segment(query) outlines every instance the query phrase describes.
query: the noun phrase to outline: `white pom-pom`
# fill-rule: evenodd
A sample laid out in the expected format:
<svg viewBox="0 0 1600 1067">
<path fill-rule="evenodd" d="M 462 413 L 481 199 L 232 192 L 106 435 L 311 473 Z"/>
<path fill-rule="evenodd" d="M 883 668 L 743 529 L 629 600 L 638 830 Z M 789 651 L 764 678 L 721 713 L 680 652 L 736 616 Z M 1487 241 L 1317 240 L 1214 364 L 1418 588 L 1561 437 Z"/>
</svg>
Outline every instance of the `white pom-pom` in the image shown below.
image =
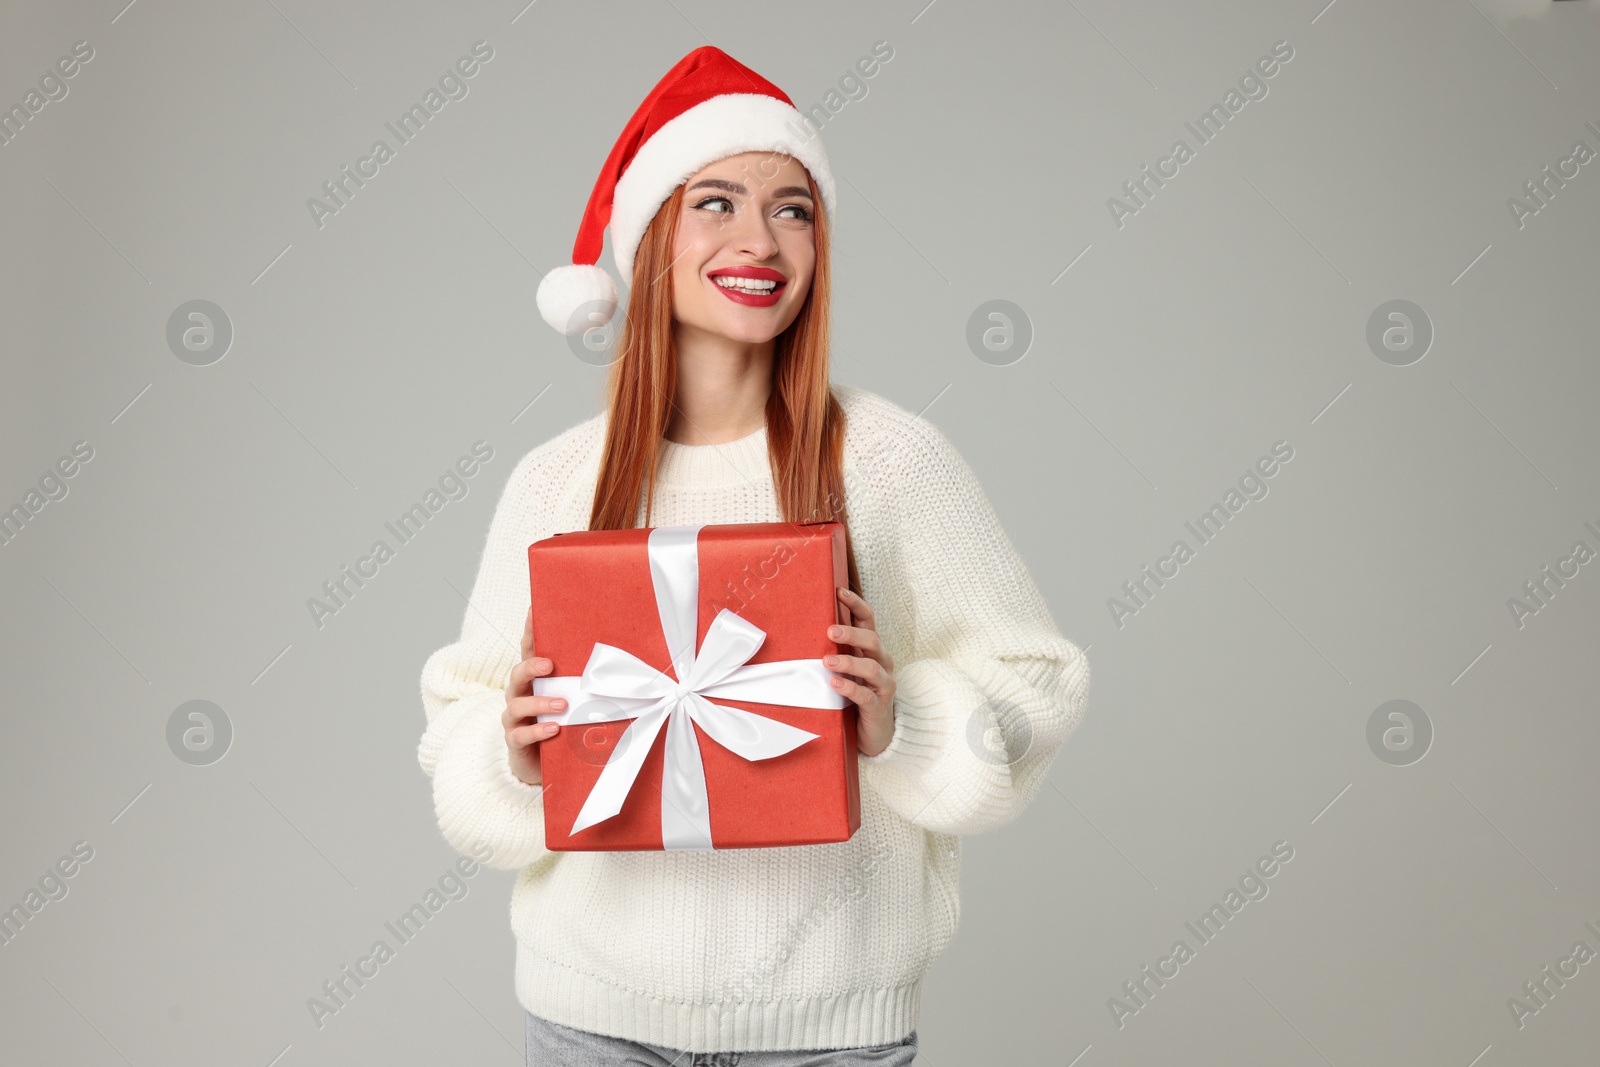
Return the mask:
<svg viewBox="0 0 1600 1067">
<path fill-rule="evenodd" d="M 618 301 L 616 287 L 609 273 L 597 265 L 569 264 L 554 268 L 546 274 L 537 288 L 536 303 L 542 318 L 551 326 L 563 334 L 574 335 L 610 321 Z"/>
</svg>

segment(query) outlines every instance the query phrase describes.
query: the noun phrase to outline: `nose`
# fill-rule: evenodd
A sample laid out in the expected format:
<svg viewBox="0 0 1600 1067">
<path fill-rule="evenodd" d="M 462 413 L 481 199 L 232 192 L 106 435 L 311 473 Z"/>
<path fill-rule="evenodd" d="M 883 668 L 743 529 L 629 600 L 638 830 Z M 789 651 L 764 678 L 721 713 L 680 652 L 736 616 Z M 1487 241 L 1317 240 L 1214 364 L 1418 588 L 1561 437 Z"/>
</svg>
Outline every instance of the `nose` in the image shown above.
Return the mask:
<svg viewBox="0 0 1600 1067">
<path fill-rule="evenodd" d="M 757 260 L 766 260 L 776 254 L 778 247 L 767 218 L 754 208 L 748 208 L 738 214 L 731 225 L 730 242 L 734 250 L 741 255 Z"/>
</svg>

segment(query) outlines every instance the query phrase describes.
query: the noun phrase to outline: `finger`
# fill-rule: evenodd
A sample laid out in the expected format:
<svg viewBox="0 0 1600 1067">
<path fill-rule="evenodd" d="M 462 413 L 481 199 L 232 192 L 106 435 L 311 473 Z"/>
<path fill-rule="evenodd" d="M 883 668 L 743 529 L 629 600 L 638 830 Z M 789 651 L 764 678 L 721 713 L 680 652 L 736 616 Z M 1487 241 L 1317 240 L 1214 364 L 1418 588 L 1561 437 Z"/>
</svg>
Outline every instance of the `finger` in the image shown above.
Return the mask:
<svg viewBox="0 0 1600 1067">
<path fill-rule="evenodd" d="M 516 727 L 508 733 L 508 743 L 520 748 L 546 740 L 556 735 L 559 731 L 559 725 L 551 723 L 543 723 Z"/>
<path fill-rule="evenodd" d="M 851 626 L 833 625 L 828 628 L 828 637 L 836 642 L 854 646 L 864 653 L 876 659 L 881 657 L 882 647 L 880 636 L 874 631 L 860 627 Z"/>
<path fill-rule="evenodd" d="M 870 657 L 845 655 L 829 655 L 823 657 L 824 665 L 836 673 L 852 675 L 861 678 L 870 684 L 880 682 L 885 676 L 884 669 L 878 661 Z"/>
<path fill-rule="evenodd" d="M 859 595 L 845 587 L 841 587 L 838 595 L 865 628 L 875 629 L 875 613 L 872 607 Z"/>
<path fill-rule="evenodd" d="M 835 676 L 831 681 L 833 688 L 844 696 L 858 705 L 871 705 L 879 698 L 879 694 L 870 687 L 851 679 L 839 676 Z"/>
<path fill-rule="evenodd" d="M 528 688 L 528 684 L 533 676 L 534 661 L 530 658 L 525 658 L 514 665 L 510 673 L 508 688 L 520 693 Z"/>
<path fill-rule="evenodd" d="M 532 608 L 530 604 L 521 641 L 521 658 L 525 660 L 531 656 L 533 651 L 532 616 Z"/>
<path fill-rule="evenodd" d="M 508 707 L 518 718 L 559 714 L 568 708 L 568 700 L 558 696 L 533 695 L 514 698 L 508 702 Z"/>
<path fill-rule="evenodd" d="M 553 669 L 553 664 L 550 660 L 540 657 L 532 657 L 523 660 L 513 666 L 508 685 L 514 697 L 531 693 L 531 678 L 549 674 Z"/>
<path fill-rule="evenodd" d="M 881 664 L 872 658 L 840 655 L 840 656 L 824 656 L 824 665 L 836 673 L 852 675 L 875 687 L 881 688 L 887 679 L 887 673 Z"/>
<path fill-rule="evenodd" d="M 526 721 L 530 721 L 539 716 L 550 714 L 558 714 L 566 709 L 567 703 L 563 698 L 543 696 L 520 696 L 508 700 L 506 709 L 502 717 L 503 725 L 509 728 Z"/>
</svg>

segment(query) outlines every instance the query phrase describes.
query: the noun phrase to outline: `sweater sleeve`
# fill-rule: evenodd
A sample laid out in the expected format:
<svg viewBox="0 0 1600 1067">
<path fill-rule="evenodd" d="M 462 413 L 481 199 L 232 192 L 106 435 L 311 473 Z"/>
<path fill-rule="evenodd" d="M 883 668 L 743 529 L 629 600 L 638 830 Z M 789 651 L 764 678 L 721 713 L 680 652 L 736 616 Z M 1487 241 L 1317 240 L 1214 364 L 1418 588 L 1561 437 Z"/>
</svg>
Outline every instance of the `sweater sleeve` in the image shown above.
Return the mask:
<svg viewBox="0 0 1600 1067">
<path fill-rule="evenodd" d="M 1040 593 L 968 464 L 935 425 L 911 418 L 895 429 L 892 461 L 879 470 L 893 481 L 876 488 L 894 501 L 896 567 L 884 596 L 908 601 L 909 639 L 896 641 L 909 655 L 896 661 L 895 726 L 889 746 L 876 756 L 859 758 L 863 774 L 891 808 L 911 822 L 933 832 L 968 835 L 996 828 L 1017 817 L 1041 788 L 1052 761 L 1081 718 L 1087 699 L 1090 671 L 1084 654 L 1059 632 Z"/>
<path fill-rule="evenodd" d="M 527 573 L 527 546 L 552 531 L 541 530 L 537 504 L 541 491 L 537 449 L 518 463 L 496 508 L 458 640 L 431 654 L 422 670 L 421 693 L 427 724 L 418 748 L 418 762 L 431 779 L 437 819 L 445 839 L 461 853 L 478 857 L 488 849 L 487 867 L 516 870 L 545 855 L 542 786 L 525 783 L 512 774 L 502 721 L 510 672 L 520 657 L 520 640 L 531 597 Z"/>
</svg>

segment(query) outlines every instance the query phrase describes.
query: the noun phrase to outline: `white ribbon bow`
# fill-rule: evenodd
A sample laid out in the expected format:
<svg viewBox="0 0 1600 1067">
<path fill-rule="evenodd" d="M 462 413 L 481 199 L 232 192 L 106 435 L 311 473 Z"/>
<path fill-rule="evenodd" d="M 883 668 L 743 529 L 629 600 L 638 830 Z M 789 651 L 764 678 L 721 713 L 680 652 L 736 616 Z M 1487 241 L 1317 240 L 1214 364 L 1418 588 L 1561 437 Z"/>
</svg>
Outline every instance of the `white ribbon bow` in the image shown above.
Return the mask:
<svg viewBox="0 0 1600 1067">
<path fill-rule="evenodd" d="M 701 525 L 652 528 L 647 547 L 657 607 L 675 679 L 620 648 L 597 642 L 581 675 L 534 679 L 533 694 L 566 698 L 566 711 L 538 716 L 541 721 L 574 724 L 632 719 L 605 765 L 571 829 L 572 835 L 618 814 L 664 722 L 667 728 L 660 819 L 664 849 L 712 849 L 705 773 L 692 721 L 720 744 L 747 760 L 763 760 L 786 753 L 819 736 L 747 710 L 712 703 L 708 697 L 811 708 L 844 708 L 847 700 L 830 685 L 832 674 L 818 658 L 747 664 L 767 636 L 763 630 L 725 608 L 717 614 L 696 654 L 699 600 L 698 537 Z"/>
</svg>

